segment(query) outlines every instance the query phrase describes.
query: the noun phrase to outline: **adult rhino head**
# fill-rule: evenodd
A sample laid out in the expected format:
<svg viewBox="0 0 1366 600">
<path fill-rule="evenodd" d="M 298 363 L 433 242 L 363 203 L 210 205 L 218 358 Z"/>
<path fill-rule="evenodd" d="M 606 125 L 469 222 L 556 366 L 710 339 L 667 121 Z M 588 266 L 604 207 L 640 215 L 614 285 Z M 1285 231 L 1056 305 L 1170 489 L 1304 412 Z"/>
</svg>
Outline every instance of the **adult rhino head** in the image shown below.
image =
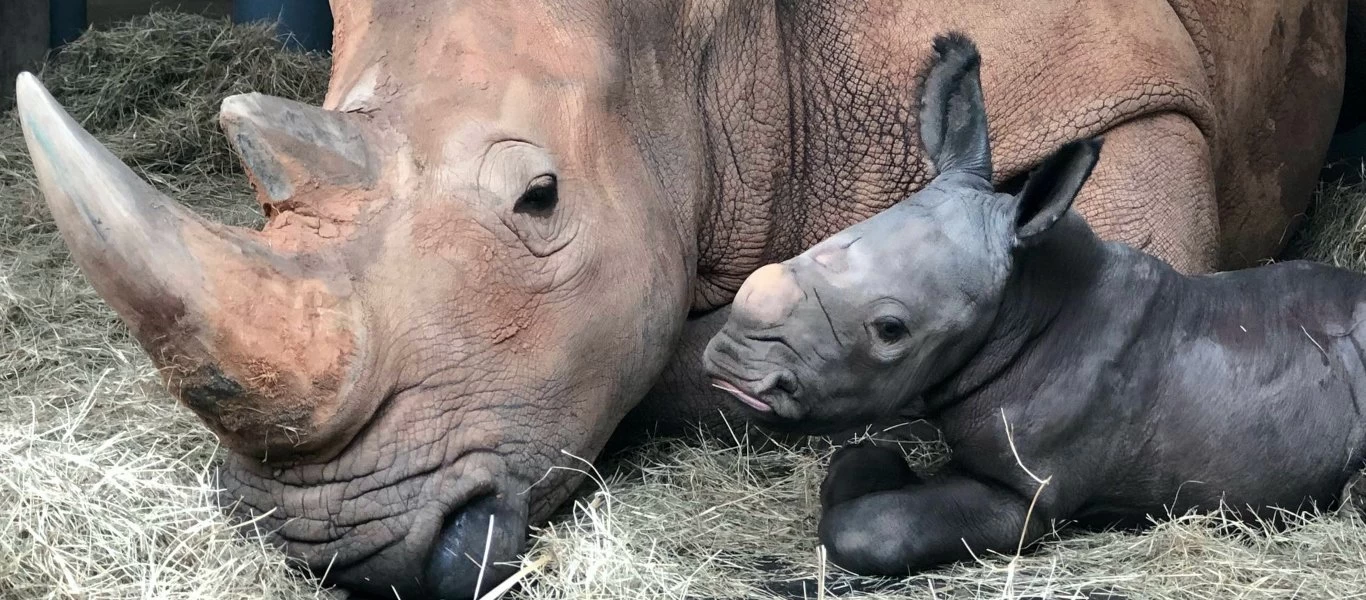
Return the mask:
<svg viewBox="0 0 1366 600">
<path fill-rule="evenodd" d="M 687 315 L 692 244 L 684 244 L 685 218 L 646 166 L 623 114 L 631 92 L 594 16 L 534 3 L 496 2 L 338 3 L 334 74 L 323 109 L 254 94 L 230 97 L 221 104 L 221 123 L 250 173 L 269 223 L 260 232 L 210 223 L 153 189 L 84 131 L 29 73 L 18 77 L 17 96 L 22 126 L 44 195 L 77 264 L 161 369 L 166 386 L 233 451 L 221 475 L 225 502 L 266 518 L 286 548 L 337 583 L 384 596 L 466 598 L 504 576 L 526 542 L 528 521 L 545 518 L 573 490 L 572 472 L 552 468 L 597 455 L 617 422 L 657 378 Z"/>
</svg>

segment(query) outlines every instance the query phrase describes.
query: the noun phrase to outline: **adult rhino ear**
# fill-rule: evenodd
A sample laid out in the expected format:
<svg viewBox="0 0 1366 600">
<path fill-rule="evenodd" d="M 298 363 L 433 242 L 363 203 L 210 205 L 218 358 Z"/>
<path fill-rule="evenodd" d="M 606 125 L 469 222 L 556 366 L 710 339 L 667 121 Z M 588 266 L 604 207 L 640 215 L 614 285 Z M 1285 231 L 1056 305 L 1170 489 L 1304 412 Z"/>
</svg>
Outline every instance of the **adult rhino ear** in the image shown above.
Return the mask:
<svg viewBox="0 0 1366 600">
<path fill-rule="evenodd" d="M 1097 138 L 1067 143 L 1038 166 L 1030 175 L 1023 188 L 1016 196 L 1016 235 L 1021 244 L 1028 244 L 1038 236 L 1051 228 L 1071 207 L 1077 195 L 1089 177 L 1098 160 L 1103 141 Z"/>
<path fill-rule="evenodd" d="M 919 125 L 922 144 L 941 175 L 949 173 L 970 173 L 989 183 L 992 175 L 987 119 L 979 76 L 980 56 L 974 43 L 962 33 L 952 32 L 935 37 L 933 57 L 921 91 Z"/>
</svg>

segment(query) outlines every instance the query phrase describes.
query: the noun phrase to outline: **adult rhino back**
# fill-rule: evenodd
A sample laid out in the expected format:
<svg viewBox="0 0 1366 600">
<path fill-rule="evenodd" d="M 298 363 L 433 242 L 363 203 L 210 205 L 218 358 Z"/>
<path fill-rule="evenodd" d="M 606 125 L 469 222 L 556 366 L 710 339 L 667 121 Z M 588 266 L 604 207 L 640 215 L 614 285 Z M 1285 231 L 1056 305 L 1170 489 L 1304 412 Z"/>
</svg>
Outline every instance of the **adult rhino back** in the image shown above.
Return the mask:
<svg viewBox="0 0 1366 600">
<path fill-rule="evenodd" d="M 223 122 L 251 174 L 269 223 L 259 233 L 204 223 L 153 192 L 89 138 L 30 80 L 20 107 L 45 195 L 71 250 L 93 284 L 167 374 L 169 389 L 200 415 L 234 452 L 223 469 L 224 499 L 244 516 L 259 515 L 288 551 L 341 585 L 382 595 L 466 597 L 509 572 L 491 564 L 512 559 L 524 545 L 527 525 L 547 518 L 580 479 L 564 467 L 597 454 L 615 430 L 690 428 L 728 408 L 699 375 L 698 357 L 747 274 L 886 207 L 924 184 L 934 170 L 906 138 L 917 122 L 911 108 L 933 35 L 954 28 L 974 36 L 987 60 L 983 74 L 1001 182 L 1008 184 L 1063 141 L 1107 135 L 1107 157 L 1077 203 L 1104 236 L 1142 244 L 1191 271 L 1207 270 L 1245 234 L 1258 258 L 1274 251 L 1286 219 L 1277 212 L 1251 211 L 1259 219 L 1219 221 L 1229 206 L 1307 202 L 1310 184 L 1288 175 L 1280 189 L 1247 183 L 1251 172 L 1316 170 L 1340 99 L 1345 3 L 1290 0 L 1222 10 L 1212 3 L 1038 1 L 1025 12 L 1011 3 L 674 1 L 587 0 L 551 2 L 335 0 L 334 71 L 321 109 L 252 96 L 225 101 Z M 1283 24 L 1279 53 L 1264 53 L 1278 17 Z M 1270 119 L 1295 108 L 1293 129 Z"/>
<path fill-rule="evenodd" d="M 1106 237 L 1150 250 L 1187 273 L 1245 266 L 1281 250 L 1284 231 L 1307 204 L 1341 104 L 1345 2 L 1268 2 L 1222 11 L 1212 2 L 1119 1 L 1092 3 L 1032 2 L 1026 12 L 1009 3 L 981 0 L 955 4 L 952 10 L 931 2 L 808 2 L 749 14 L 754 23 L 721 31 L 704 58 L 718 75 L 701 86 L 714 196 L 728 200 L 713 205 L 703 239 L 701 306 L 723 306 L 755 267 L 788 257 L 846 227 L 884 209 L 924 184 L 934 169 L 902 129 L 913 106 L 917 78 L 926 66 L 932 36 L 951 29 L 967 32 L 978 43 L 985 63 L 981 76 L 999 157 L 994 183 L 1012 185 L 1061 143 L 1103 134 L 1111 151 L 1078 200 L 1078 210 Z M 743 40 L 725 38 L 733 30 L 748 32 Z"/>
</svg>

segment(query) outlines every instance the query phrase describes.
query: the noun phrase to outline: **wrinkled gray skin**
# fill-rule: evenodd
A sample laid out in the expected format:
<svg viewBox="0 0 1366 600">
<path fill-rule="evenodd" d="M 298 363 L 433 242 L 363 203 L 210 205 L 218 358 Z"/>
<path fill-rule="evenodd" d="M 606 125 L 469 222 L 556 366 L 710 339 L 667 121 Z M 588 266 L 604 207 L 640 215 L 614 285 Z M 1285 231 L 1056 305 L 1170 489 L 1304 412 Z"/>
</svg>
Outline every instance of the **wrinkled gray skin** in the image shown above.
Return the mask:
<svg viewBox="0 0 1366 600">
<path fill-rule="evenodd" d="M 1187 276 L 1127 245 L 1102 241 L 1069 207 L 1100 155 L 1100 140 L 1067 143 L 1035 170 L 1016 196 L 992 192 L 990 152 L 975 47 L 964 38 L 943 38 L 922 95 L 922 144 L 942 173 L 919 193 L 789 260 L 756 273 L 738 294 L 730 319 L 704 352 L 706 371 L 773 428 L 824 433 L 912 411 L 922 412 L 941 429 L 954 454 L 944 471 L 922 479 L 891 449 L 861 444 L 837 452 L 823 486 L 820 537 L 835 563 L 863 574 L 902 574 L 989 552 L 1014 553 L 1038 484 L 1015 458 L 1039 478 L 1051 478 L 1035 505 L 1024 540 L 1034 542 L 1055 523 L 1140 525 L 1147 517 L 1227 506 L 1246 516 L 1271 517 L 1270 506 L 1293 510 L 1334 505 L 1348 477 L 1365 465 L 1360 398 L 1366 391 L 1366 277 L 1322 264 L 1293 262 L 1204 276 Z"/>
</svg>

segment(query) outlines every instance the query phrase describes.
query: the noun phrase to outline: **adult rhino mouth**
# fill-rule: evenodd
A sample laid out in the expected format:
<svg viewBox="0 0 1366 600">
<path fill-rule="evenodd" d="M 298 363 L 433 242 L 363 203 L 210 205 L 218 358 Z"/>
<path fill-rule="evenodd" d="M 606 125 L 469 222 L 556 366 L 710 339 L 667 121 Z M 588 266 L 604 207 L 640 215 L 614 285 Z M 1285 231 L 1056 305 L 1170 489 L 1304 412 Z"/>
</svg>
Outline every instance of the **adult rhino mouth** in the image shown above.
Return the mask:
<svg viewBox="0 0 1366 600">
<path fill-rule="evenodd" d="M 509 474 L 497 453 L 481 450 L 467 452 L 453 462 L 402 464 L 403 458 L 380 456 L 370 444 L 361 453 L 370 460 L 395 461 L 394 469 L 350 473 L 347 477 L 320 481 L 309 476 L 321 472 L 348 472 L 353 458 L 276 475 L 273 468 L 232 455 L 219 470 L 220 504 L 235 523 L 257 522 L 289 555 L 305 560 L 308 570 L 350 593 L 350 598 L 420 598 L 466 600 L 481 597 L 513 573 L 527 547 L 531 507 L 524 478 Z M 289 504 L 287 498 L 305 496 L 314 501 L 285 515 L 278 508 Z"/>
</svg>

